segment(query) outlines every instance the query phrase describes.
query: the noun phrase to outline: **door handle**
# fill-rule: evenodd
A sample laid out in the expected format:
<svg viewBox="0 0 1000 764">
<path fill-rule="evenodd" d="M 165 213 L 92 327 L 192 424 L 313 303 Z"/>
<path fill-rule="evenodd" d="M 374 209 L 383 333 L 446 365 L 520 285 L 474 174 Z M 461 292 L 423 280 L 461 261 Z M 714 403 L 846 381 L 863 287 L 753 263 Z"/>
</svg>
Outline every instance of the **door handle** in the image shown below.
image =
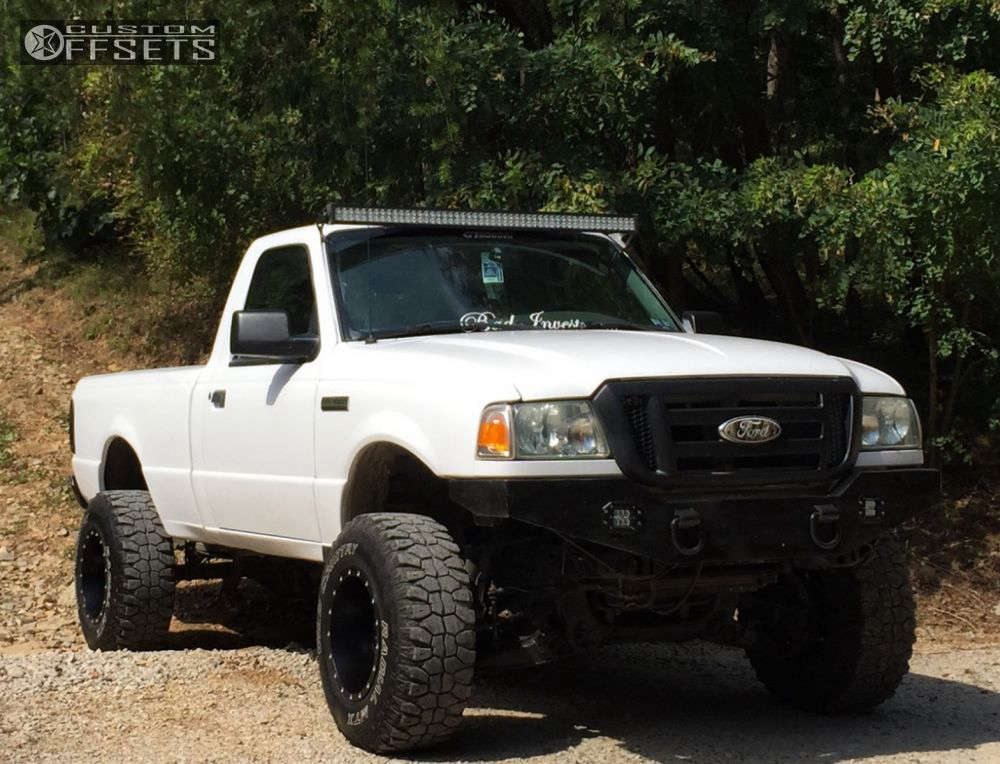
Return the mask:
<svg viewBox="0 0 1000 764">
<path fill-rule="evenodd" d="M 323 396 L 321 399 L 321 411 L 327 412 L 336 411 L 348 411 L 349 398 L 346 396 Z"/>
<path fill-rule="evenodd" d="M 209 400 L 215 408 L 224 408 L 226 399 L 226 390 L 214 390 L 209 395 Z"/>
</svg>

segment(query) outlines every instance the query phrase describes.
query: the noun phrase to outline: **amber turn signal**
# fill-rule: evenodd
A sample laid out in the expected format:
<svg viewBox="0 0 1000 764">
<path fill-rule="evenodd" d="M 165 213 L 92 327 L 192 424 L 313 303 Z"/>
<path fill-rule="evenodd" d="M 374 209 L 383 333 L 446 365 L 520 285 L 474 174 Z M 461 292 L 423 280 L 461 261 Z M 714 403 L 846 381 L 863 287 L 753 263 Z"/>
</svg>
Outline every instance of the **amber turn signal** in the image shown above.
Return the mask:
<svg viewBox="0 0 1000 764">
<path fill-rule="evenodd" d="M 477 446 L 477 456 L 484 458 L 512 458 L 512 451 L 510 429 L 510 407 L 506 405 L 488 406 L 483 413 L 479 427 Z"/>
</svg>

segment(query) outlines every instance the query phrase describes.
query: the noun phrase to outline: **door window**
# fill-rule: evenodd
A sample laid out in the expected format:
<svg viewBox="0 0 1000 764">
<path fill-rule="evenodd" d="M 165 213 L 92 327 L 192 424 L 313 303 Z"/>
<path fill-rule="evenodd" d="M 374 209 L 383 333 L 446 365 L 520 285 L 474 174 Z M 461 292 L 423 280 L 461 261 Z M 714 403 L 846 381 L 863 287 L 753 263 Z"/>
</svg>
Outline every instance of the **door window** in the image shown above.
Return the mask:
<svg viewBox="0 0 1000 764">
<path fill-rule="evenodd" d="M 245 310 L 284 310 L 288 316 L 290 333 L 294 336 L 318 334 L 315 299 L 310 268 L 308 250 L 303 246 L 296 245 L 271 249 L 262 254 L 255 267 L 245 305 Z"/>
</svg>

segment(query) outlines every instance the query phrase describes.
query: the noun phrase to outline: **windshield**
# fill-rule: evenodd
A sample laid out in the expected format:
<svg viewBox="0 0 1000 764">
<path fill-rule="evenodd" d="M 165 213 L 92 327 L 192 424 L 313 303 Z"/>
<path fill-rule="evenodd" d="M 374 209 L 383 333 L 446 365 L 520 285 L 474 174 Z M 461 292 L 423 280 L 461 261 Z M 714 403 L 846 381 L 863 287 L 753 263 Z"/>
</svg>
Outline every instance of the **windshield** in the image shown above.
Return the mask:
<svg viewBox="0 0 1000 764">
<path fill-rule="evenodd" d="M 635 266 L 614 243 L 603 237 L 579 234 L 547 234 L 535 232 L 494 233 L 473 231 L 421 232 L 367 228 L 333 234 L 327 238 L 328 255 L 345 339 L 357 339 L 471 331 L 616 329 L 650 331 L 680 331 L 674 317 Z"/>
</svg>

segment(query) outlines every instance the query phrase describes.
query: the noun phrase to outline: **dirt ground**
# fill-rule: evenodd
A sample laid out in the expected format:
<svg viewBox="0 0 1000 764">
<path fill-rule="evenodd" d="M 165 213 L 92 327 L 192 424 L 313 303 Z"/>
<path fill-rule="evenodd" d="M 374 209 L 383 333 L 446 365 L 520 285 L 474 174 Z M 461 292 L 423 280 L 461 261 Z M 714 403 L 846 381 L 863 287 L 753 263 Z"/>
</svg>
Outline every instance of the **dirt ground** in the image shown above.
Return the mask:
<svg viewBox="0 0 1000 764">
<path fill-rule="evenodd" d="M 86 650 L 76 624 L 71 575 L 72 550 L 80 512 L 68 489 L 67 411 L 72 386 L 84 374 L 118 370 L 146 362 L 139 337 L 133 353 L 112 352 L 103 338 L 93 336 L 90 308 L 51 288 L 32 285 L 33 268 L 21 262 L 10 245 L 0 240 L 0 760 L 358 760 L 367 758 L 340 738 L 325 708 L 314 661 L 307 651 L 309 625 L 247 581 L 233 600 L 211 583 L 182 590 L 169 650 L 140 654 L 94 654 Z M 430 760 L 548 758 L 566 761 L 852 759 L 997 761 L 1000 755 L 1000 557 L 997 529 L 937 524 L 916 540 L 915 580 L 919 588 L 919 639 L 911 673 L 895 698 L 870 716 L 829 720 L 792 711 L 772 703 L 738 653 L 705 646 L 647 646 L 605 651 L 577 662 L 485 681 L 474 698 L 461 735 L 447 748 L 422 757 Z M 958 487 L 950 511 L 995 513 L 999 481 L 973 480 Z"/>
</svg>

